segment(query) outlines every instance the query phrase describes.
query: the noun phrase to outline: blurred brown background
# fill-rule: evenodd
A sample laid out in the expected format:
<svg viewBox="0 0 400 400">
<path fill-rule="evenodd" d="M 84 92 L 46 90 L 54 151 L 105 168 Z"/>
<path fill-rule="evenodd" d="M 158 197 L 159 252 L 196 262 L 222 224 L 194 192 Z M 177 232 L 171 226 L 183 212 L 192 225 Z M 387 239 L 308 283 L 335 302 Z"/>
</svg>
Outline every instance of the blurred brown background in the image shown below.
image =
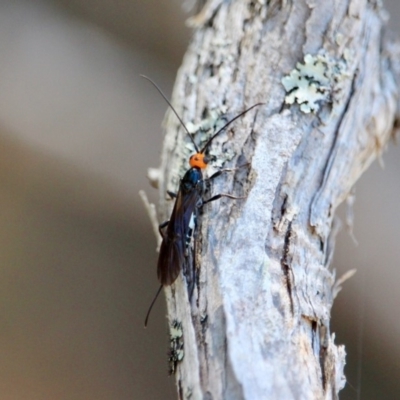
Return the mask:
<svg viewBox="0 0 400 400">
<path fill-rule="evenodd" d="M 191 32 L 183 24 L 188 15 L 181 6 L 191 7 L 191 0 L 92 0 L 14 1 L 0 0 L 0 303 L 0 400 L 85 400 L 176 399 L 173 379 L 167 376 L 166 354 L 168 340 L 163 299 L 156 305 L 147 330 L 143 330 L 143 319 L 157 286 L 155 241 L 148 218 L 137 191 L 144 188 L 154 201 L 158 196 L 146 180 L 147 167 L 158 167 L 162 136 L 161 123 L 167 106 L 152 87 L 139 77 L 140 72 L 151 76 L 169 93 Z M 357 399 L 357 391 L 361 386 L 361 399 L 400 399 L 400 248 L 399 243 L 400 149 L 392 144 L 383 157 L 385 170 L 375 163 L 356 186 L 355 231 L 358 247 L 345 230 L 340 233 L 334 263 L 339 275 L 353 267 L 359 271 L 344 287 L 334 306 L 332 330 L 337 333 L 337 341 L 346 344 L 348 355 L 346 371 L 350 384 L 342 393 L 341 399 Z M 393 0 L 385 3 L 390 12 L 392 28 L 399 32 L 400 4 Z"/>
</svg>

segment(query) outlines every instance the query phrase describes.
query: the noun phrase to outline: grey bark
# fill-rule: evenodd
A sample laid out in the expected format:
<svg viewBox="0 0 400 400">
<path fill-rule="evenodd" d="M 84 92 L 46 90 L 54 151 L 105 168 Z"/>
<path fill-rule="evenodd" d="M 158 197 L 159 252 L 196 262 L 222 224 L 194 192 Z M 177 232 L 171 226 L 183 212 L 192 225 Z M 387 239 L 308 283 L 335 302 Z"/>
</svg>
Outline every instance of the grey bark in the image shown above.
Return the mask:
<svg viewBox="0 0 400 400">
<path fill-rule="evenodd" d="M 399 80 L 398 47 L 384 36 L 385 14 L 379 1 L 354 0 L 234 1 L 209 0 L 199 15 L 190 20 L 194 28 L 194 35 L 179 71 L 173 94 L 173 103 L 184 122 L 203 125 L 213 119 L 212 112 L 225 112 L 227 118 L 258 102 L 266 103 L 239 120 L 211 147 L 224 167 L 235 167 L 249 161 L 250 166 L 217 178 L 205 197 L 218 193 L 230 193 L 247 198 L 240 200 L 223 199 L 204 207 L 195 239 L 195 253 L 187 262 L 196 266 L 198 280 L 190 303 L 186 281 L 182 274 L 166 292 L 169 320 L 182 322 L 184 358 L 177 363 L 176 380 L 180 399 L 336 399 L 344 384 L 345 349 L 335 343 L 335 336 L 330 330 L 330 311 L 338 287 L 335 283 L 335 273 L 330 268 L 336 233 L 335 210 L 348 196 L 355 182 L 374 159 L 380 156 L 393 132 L 399 107 Z M 166 134 L 159 177 L 162 218 L 168 219 L 173 203 L 166 200 L 166 190 L 176 191 L 183 173 L 188 169 L 189 141 L 174 115 L 169 111 L 166 120 Z M 296 85 L 289 86 L 297 63 L 304 64 L 307 54 L 311 63 L 321 60 L 323 75 L 320 80 L 302 76 L 307 82 L 304 95 Z M 288 77 L 287 92 L 282 82 L 283 77 Z"/>
</svg>

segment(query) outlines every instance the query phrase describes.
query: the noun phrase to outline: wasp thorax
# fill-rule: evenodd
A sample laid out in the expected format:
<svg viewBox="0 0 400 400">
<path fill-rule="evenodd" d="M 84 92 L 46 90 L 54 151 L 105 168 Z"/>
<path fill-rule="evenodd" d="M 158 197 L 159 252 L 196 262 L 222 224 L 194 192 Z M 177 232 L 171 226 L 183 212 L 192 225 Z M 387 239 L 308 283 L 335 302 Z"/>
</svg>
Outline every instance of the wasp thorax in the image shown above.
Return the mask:
<svg viewBox="0 0 400 400">
<path fill-rule="evenodd" d="M 206 168 L 207 164 L 209 161 L 205 155 L 201 153 L 197 153 L 193 155 L 192 155 L 189 160 L 189 163 L 191 167 L 202 169 Z"/>
</svg>

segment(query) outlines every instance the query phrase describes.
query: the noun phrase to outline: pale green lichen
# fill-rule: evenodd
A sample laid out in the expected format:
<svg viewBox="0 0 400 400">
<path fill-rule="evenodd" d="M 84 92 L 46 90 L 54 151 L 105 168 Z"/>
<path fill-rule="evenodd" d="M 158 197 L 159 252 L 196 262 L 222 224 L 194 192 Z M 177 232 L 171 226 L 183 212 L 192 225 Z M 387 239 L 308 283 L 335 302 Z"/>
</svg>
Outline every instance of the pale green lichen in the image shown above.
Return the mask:
<svg viewBox="0 0 400 400">
<path fill-rule="evenodd" d="M 183 332 L 182 323 L 177 320 L 173 320 L 170 326 L 170 347 L 168 353 L 169 370 L 169 374 L 172 375 L 176 373 L 178 363 L 182 361 L 184 357 L 184 347 Z"/>
<path fill-rule="evenodd" d="M 181 322 L 177 320 L 173 320 L 170 326 L 170 337 L 171 341 L 174 341 L 179 339 L 182 338 L 183 334 L 183 331 Z"/>
<path fill-rule="evenodd" d="M 285 100 L 285 104 L 292 104 L 296 103 L 300 105 L 300 110 L 305 113 L 316 112 L 319 110 L 321 104 L 326 103 L 333 103 L 338 100 L 337 93 L 339 92 L 338 88 L 341 81 L 348 77 L 346 69 L 347 66 L 344 60 L 336 60 L 326 55 L 322 54 L 314 56 L 307 54 L 304 58 L 304 64 L 297 62 L 296 69 L 292 70 L 290 74 L 282 79 L 282 83 L 287 93 Z"/>
<path fill-rule="evenodd" d="M 207 117 L 199 122 L 197 125 L 190 122 L 187 125 L 189 132 L 195 132 L 194 139 L 198 148 L 201 149 L 212 136 L 228 122 L 223 118 L 220 117 L 226 113 L 226 105 L 216 110 L 210 110 Z M 230 160 L 234 157 L 234 152 L 231 150 L 226 150 L 222 153 L 220 146 L 216 145 L 210 147 L 208 154 L 213 161 L 212 163 L 212 167 L 219 168 L 226 162 Z M 185 146 L 191 154 L 195 153 L 195 149 L 192 142 L 187 142 Z M 218 139 L 214 140 L 217 144 Z"/>
<path fill-rule="evenodd" d="M 193 124 L 192 122 L 187 122 L 186 126 L 189 131 L 190 132 L 195 135 L 195 138 L 197 146 L 200 147 L 206 143 L 206 142 L 212 134 L 212 133 L 217 131 L 224 126 L 224 121 L 219 117 L 226 112 L 226 106 L 221 109 L 217 109 L 209 110 L 207 117 L 203 119 L 197 124 Z M 186 147 L 192 151 L 194 151 L 194 145 L 189 141 Z"/>
<path fill-rule="evenodd" d="M 221 118 L 226 112 L 227 108 L 226 106 L 222 106 L 207 111 L 207 115 L 197 123 L 190 122 L 185 122 L 185 126 L 190 133 L 198 149 L 200 150 L 212 136 L 216 132 L 225 125 L 227 119 Z M 181 161 L 174 169 L 175 170 L 170 169 L 171 173 L 170 184 L 176 191 L 179 186 L 180 181 L 189 168 L 189 157 L 197 152 L 185 129 L 184 128 L 182 134 L 183 140 L 179 142 L 179 150 L 176 149 L 176 143 L 174 150 L 180 155 Z M 218 146 L 218 138 L 213 143 L 208 152 L 212 159 L 209 170 L 213 170 L 213 168 L 221 167 L 226 161 L 231 159 L 235 155 L 225 151 L 222 156 L 220 146 Z"/>
</svg>

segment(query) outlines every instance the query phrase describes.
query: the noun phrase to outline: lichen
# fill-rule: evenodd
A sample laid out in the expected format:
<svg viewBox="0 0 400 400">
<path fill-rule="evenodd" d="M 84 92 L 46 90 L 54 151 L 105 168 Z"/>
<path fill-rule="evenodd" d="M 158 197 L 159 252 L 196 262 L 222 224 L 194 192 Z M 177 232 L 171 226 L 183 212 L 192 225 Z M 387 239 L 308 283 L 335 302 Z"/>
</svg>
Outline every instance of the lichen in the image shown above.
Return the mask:
<svg viewBox="0 0 400 400">
<path fill-rule="evenodd" d="M 226 112 L 226 106 L 221 109 L 215 110 L 217 109 L 208 110 L 208 114 L 206 118 L 202 119 L 198 124 L 193 124 L 192 122 L 188 122 L 186 125 L 188 129 L 194 136 L 194 138 L 198 147 L 201 148 L 212 135 L 212 134 L 216 132 L 223 127 L 224 123 L 223 119 L 219 118 Z M 191 152 L 195 151 L 193 144 L 189 141 L 186 146 Z"/>
<path fill-rule="evenodd" d="M 190 132 L 195 132 L 194 139 L 199 149 L 201 149 L 212 136 L 214 134 L 226 124 L 227 120 L 222 117 L 226 112 L 226 107 L 224 106 L 218 110 L 214 109 L 209 111 L 207 117 L 200 121 L 198 124 L 188 123 L 187 127 Z M 212 161 L 212 168 L 221 168 L 224 163 L 230 160 L 234 157 L 234 152 L 231 150 L 226 150 L 222 153 L 220 146 L 218 146 L 218 139 L 216 139 L 214 145 L 209 147 L 208 154 Z M 194 147 L 191 142 L 187 142 L 186 147 L 192 155 L 195 151 Z"/>
<path fill-rule="evenodd" d="M 285 104 L 292 104 L 296 103 L 300 105 L 300 110 L 305 113 L 315 112 L 319 111 L 321 105 L 325 103 L 334 103 L 339 101 L 340 86 L 341 82 L 349 76 L 347 72 L 347 63 L 343 60 L 336 60 L 325 54 L 313 55 L 307 54 L 304 58 L 304 63 L 297 63 L 296 68 L 291 71 L 290 74 L 281 79 L 287 93 L 285 100 Z"/>
<path fill-rule="evenodd" d="M 179 362 L 183 360 L 184 356 L 184 347 L 183 332 L 182 323 L 177 320 L 173 320 L 170 326 L 170 345 L 168 353 L 169 372 L 170 376 L 176 373 L 177 366 Z"/>
</svg>

